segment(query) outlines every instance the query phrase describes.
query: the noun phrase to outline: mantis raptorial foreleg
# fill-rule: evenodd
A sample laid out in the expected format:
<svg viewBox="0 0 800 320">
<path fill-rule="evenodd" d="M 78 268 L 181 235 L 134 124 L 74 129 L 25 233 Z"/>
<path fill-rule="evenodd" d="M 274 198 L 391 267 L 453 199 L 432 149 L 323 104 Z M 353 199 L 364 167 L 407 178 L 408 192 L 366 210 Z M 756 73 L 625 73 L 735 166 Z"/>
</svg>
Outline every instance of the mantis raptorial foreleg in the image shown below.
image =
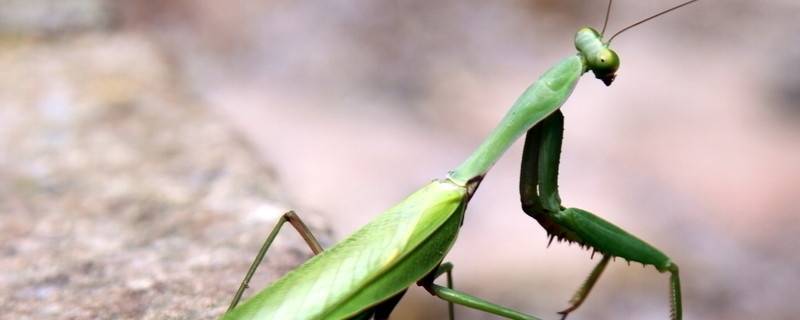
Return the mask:
<svg viewBox="0 0 800 320">
<path fill-rule="evenodd" d="M 261 263 L 269 248 L 285 222 L 289 222 L 294 228 L 298 232 L 315 255 L 321 253 L 323 249 L 310 230 L 294 211 L 288 211 L 282 215 L 266 239 L 250 267 L 234 297 L 227 311 L 229 311 L 236 307 L 256 270 Z"/>
<path fill-rule="evenodd" d="M 603 261 L 598 265 L 572 299 L 570 307 L 561 312 L 564 318 L 581 304 L 602 272 L 609 257 L 619 257 L 627 260 L 655 266 L 659 272 L 670 272 L 672 319 L 679 319 L 682 313 L 680 284 L 677 265 L 657 249 L 616 226 L 589 212 L 581 209 L 563 207 L 558 192 L 558 171 L 563 132 L 563 116 L 560 111 L 556 111 L 527 132 L 523 154 L 520 189 L 523 210 L 538 221 L 548 233 L 551 241 L 555 238 L 577 243 L 583 247 L 587 247 L 604 255 Z"/>
<path fill-rule="evenodd" d="M 429 293 L 448 302 L 450 319 L 454 319 L 453 307 L 453 303 L 500 316 L 510 319 L 519 320 L 539 320 L 539 318 L 505 307 L 453 289 L 452 272 L 453 264 L 448 262 L 442 264 L 428 276 L 419 282 Z M 433 283 L 433 280 L 445 273 L 447 274 L 447 281 L 448 287 L 439 286 Z"/>
</svg>

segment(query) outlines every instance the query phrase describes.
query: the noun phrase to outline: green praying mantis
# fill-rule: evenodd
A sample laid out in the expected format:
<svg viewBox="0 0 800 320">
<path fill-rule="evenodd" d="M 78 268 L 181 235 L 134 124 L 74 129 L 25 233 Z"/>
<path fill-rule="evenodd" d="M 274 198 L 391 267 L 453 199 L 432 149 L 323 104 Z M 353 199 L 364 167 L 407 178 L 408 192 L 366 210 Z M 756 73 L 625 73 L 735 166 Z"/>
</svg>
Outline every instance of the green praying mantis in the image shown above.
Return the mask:
<svg viewBox="0 0 800 320">
<path fill-rule="evenodd" d="M 429 183 L 331 248 L 324 251 L 310 231 L 294 212 L 284 214 L 265 241 L 222 319 L 387 319 L 408 288 L 415 283 L 433 295 L 447 301 L 451 320 L 455 303 L 510 319 L 535 319 L 539 318 L 452 289 L 452 263 L 442 262 L 456 239 L 469 201 L 492 166 L 518 138 L 525 134 L 520 180 L 520 194 L 523 211 L 540 223 L 550 237 L 579 244 L 601 254 L 602 258 L 569 302 L 569 306 L 560 312 L 562 319 L 581 305 L 611 259 L 617 257 L 653 266 L 661 273 L 669 272 L 671 320 L 682 319 L 682 303 L 678 265 L 659 250 L 607 221 L 585 210 L 563 207 L 558 191 L 558 173 L 564 123 L 560 108 L 570 95 L 582 75 L 589 71 L 608 86 L 614 81 L 620 62 L 618 56 L 608 45 L 615 36 L 632 27 L 698 0 L 692 0 L 666 10 L 623 29 L 604 42 L 603 38 L 611 7 L 609 2 L 602 32 L 588 27 L 580 29 L 574 38 L 578 53 L 562 60 L 546 72 L 521 95 L 498 125 L 472 155 L 444 178 Z M 288 221 L 301 235 L 316 255 L 241 304 L 239 302 L 252 276 L 281 228 Z M 434 280 L 445 274 L 447 286 L 437 285 Z"/>
</svg>

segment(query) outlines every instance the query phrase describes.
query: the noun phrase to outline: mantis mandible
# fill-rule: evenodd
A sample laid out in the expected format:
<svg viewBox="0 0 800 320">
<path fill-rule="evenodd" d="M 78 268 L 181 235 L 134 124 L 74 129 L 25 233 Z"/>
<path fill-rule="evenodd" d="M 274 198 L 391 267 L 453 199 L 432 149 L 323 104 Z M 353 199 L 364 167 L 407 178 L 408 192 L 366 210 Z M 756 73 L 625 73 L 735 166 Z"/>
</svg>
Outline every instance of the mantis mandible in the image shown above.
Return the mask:
<svg viewBox="0 0 800 320">
<path fill-rule="evenodd" d="M 526 133 L 520 180 L 520 192 L 523 211 L 541 224 L 551 238 L 577 243 L 600 253 L 603 257 L 571 299 L 568 307 L 560 312 L 562 319 L 581 305 L 613 256 L 653 266 L 661 273 L 669 272 L 671 320 L 682 319 L 682 304 L 678 266 L 668 257 L 657 249 L 609 222 L 585 210 L 562 206 L 557 187 L 558 172 L 563 130 L 563 117 L 560 108 L 568 98 L 582 75 L 590 71 L 607 86 L 613 82 L 620 64 L 618 56 L 609 46 L 610 41 L 618 34 L 634 26 L 699 0 L 691 0 L 647 18 L 623 29 L 604 42 L 603 37 L 611 6 L 610 0 L 602 32 L 585 26 L 576 33 L 575 42 L 578 53 L 563 59 L 545 73 L 521 95 L 498 125 L 472 155 L 444 178 L 429 183 L 331 248 L 323 250 L 309 230 L 294 212 L 284 214 L 266 240 L 222 319 L 387 319 L 408 288 L 415 283 L 433 295 L 448 302 L 450 317 L 453 318 L 453 303 L 512 319 L 539 319 L 532 316 L 453 289 L 451 272 L 453 265 L 442 261 L 454 243 L 463 220 L 467 204 L 492 166 L 520 136 Z M 288 222 L 300 233 L 316 255 L 240 305 L 239 301 L 251 278 L 284 222 Z M 436 285 L 433 281 L 446 273 L 447 286 Z"/>
</svg>

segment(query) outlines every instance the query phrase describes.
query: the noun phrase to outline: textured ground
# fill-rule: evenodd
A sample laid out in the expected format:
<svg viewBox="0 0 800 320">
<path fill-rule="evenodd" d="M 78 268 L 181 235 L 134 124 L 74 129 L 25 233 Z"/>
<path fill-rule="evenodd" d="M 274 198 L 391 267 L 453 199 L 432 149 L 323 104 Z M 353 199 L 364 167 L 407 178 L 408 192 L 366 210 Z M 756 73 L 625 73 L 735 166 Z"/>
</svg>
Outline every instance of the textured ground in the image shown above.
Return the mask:
<svg viewBox="0 0 800 320">
<path fill-rule="evenodd" d="M 3 319 L 211 319 L 222 312 L 267 230 L 286 206 L 273 173 L 227 125 L 192 99 L 175 80 L 166 59 L 147 39 L 133 34 L 93 32 L 74 35 L 54 41 L 10 40 L 0 44 L 0 168 L 0 308 Z M 301 260 L 307 253 L 295 238 L 287 237 L 276 244 L 279 248 L 268 262 L 273 273 Z M 321 222 L 312 214 L 303 215 L 317 228 Z"/>
</svg>

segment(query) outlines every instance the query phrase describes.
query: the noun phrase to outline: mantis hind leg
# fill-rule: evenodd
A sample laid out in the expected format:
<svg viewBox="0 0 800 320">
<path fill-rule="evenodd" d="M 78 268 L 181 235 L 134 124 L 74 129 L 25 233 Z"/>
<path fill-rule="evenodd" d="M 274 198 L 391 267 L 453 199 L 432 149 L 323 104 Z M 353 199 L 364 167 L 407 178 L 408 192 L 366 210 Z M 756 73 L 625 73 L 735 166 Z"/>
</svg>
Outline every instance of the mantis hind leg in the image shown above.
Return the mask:
<svg viewBox="0 0 800 320">
<path fill-rule="evenodd" d="M 282 227 L 288 221 L 301 236 L 311 249 L 315 255 L 323 251 L 323 249 L 310 230 L 294 211 L 288 211 L 282 215 L 266 239 L 255 258 L 232 300 L 227 311 L 234 309 L 240 300 L 244 292 L 248 287 L 249 282 L 263 259 L 272 243 Z"/>
<path fill-rule="evenodd" d="M 449 308 L 450 320 L 454 319 L 453 306 L 454 303 L 510 319 L 519 320 L 539 320 L 539 318 L 529 315 L 513 309 L 498 305 L 482 299 L 453 289 L 452 274 L 453 264 L 448 262 L 442 264 L 428 276 L 421 280 L 419 284 L 425 288 L 429 293 L 442 299 L 448 302 Z M 448 287 L 438 286 L 432 281 L 446 272 L 448 281 Z"/>
</svg>

